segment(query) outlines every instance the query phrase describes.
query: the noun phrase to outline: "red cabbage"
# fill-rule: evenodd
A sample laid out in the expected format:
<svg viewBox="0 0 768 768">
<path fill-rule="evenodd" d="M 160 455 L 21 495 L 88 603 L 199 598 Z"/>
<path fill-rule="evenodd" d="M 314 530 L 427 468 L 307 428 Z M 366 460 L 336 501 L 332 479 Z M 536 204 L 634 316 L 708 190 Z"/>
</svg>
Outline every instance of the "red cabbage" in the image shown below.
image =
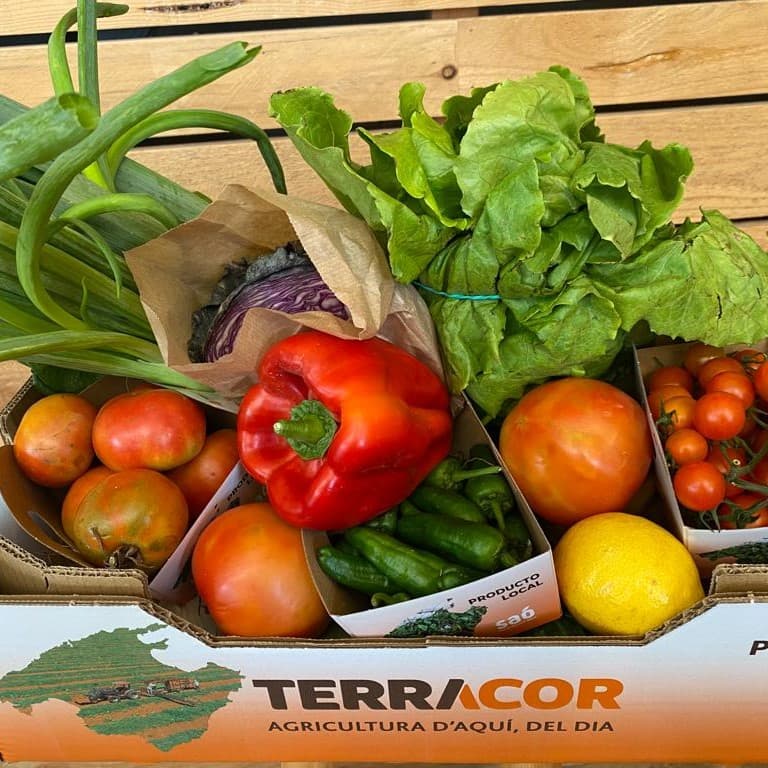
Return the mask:
<svg viewBox="0 0 768 768">
<path fill-rule="evenodd" d="M 211 363 L 232 351 L 236 337 L 242 325 L 245 314 L 250 308 L 261 307 L 291 313 L 319 310 L 329 312 L 343 319 L 349 319 L 347 307 L 338 300 L 311 263 L 276 272 L 253 282 L 245 283 L 231 293 L 221 305 L 208 333 L 204 349 L 204 360 Z"/>
</svg>

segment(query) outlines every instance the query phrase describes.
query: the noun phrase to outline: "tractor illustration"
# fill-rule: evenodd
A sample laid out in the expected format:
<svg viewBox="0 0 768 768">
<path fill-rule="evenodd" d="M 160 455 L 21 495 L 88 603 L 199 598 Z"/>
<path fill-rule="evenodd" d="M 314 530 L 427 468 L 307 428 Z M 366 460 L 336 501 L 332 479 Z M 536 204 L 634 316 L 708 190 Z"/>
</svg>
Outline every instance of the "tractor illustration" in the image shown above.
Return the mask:
<svg viewBox="0 0 768 768">
<path fill-rule="evenodd" d="M 131 687 L 131 684 L 127 681 L 116 681 L 108 686 L 98 686 L 91 689 L 84 695 L 80 694 L 74 697 L 73 702 L 80 705 L 94 704 L 103 702 L 116 703 L 123 700 L 134 700 L 140 697 L 140 691 Z"/>
<path fill-rule="evenodd" d="M 185 678 L 181 677 L 151 681 L 137 688 L 133 688 L 130 682 L 122 680 L 113 682 L 108 686 L 98 686 L 91 689 L 85 694 L 78 694 L 73 697 L 72 702 L 78 705 L 88 705 L 106 702 L 113 704 L 128 700 L 135 700 L 141 697 L 159 697 L 175 703 L 187 706 L 194 706 L 194 702 L 174 695 L 184 691 L 199 689 L 199 681 L 193 678 Z"/>
</svg>

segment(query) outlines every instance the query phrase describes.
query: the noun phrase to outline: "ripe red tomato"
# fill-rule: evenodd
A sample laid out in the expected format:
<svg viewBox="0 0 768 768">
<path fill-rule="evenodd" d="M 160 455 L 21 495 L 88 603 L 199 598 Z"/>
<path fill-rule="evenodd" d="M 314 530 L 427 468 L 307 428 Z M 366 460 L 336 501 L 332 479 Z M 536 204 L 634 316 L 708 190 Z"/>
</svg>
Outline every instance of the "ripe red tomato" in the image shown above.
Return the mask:
<svg viewBox="0 0 768 768">
<path fill-rule="evenodd" d="M 196 519 L 232 470 L 239 460 L 237 438 L 235 429 L 222 429 L 209 434 L 201 450 L 191 461 L 167 472 L 167 476 L 180 487 L 188 503 L 190 518 L 190 523 Z"/>
<path fill-rule="evenodd" d="M 759 426 L 751 411 L 747 410 L 745 425 L 739 433 L 739 438 L 748 443 L 750 442 L 759 429 Z"/>
<path fill-rule="evenodd" d="M 723 474 L 712 464 L 707 461 L 688 463 L 680 468 L 673 475 L 673 485 L 676 496 L 681 505 L 692 511 L 703 512 L 714 508 L 725 499 L 726 484 Z"/>
<path fill-rule="evenodd" d="M 680 385 L 668 384 L 649 391 L 647 395 L 648 406 L 655 421 L 659 419 L 664 412 L 669 412 L 667 402 L 673 398 L 678 397 L 685 397 L 692 399 L 690 392 Z"/>
<path fill-rule="evenodd" d="M 715 376 L 724 372 L 728 372 L 740 374 L 744 373 L 743 367 L 739 361 L 731 357 L 725 356 L 721 357 L 717 357 L 703 363 L 698 370 L 696 378 L 701 387 L 705 388 L 710 380 Z"/>
<path fill-rule="evenodd" d="M 146 468 L 162 471 L 172 469 L 191 460 L 202 449 L 206 436 L 206 419 L 204 410 L 199 403 L 176 391 L 159 388 L 141 388 L 110 398 L 98 411 L 93 426 L 93 445 L 97 456 L 103 464 L 115 470 Z"/>
<path fill-rule="evenodd" d="M 753 348 L 746 348 L 732 353 L 730 355 L 740 362 L 746 373 L 751 376 L 756 370 L 767 358 L 765 353 Z"/>
<path fill-rule="evenodd" d="M 61 517 L 62 528 L 67 536 L 72 540 L 72 522 L 80 504 L 87 494 L 102 480 L 114 472 L 110 469 L 102 465 L 97 465 L 88 470 L 71 484 L 67 491 L 62 504 Z"/>
<path fill-rule="evenodd" d="M 711 447 L 707 456 L 706 461 L 710 463 L 717 468 L 720 473 L 727 477 L 732 470 L 736 470 L 746 465 L 748 460 L 745 450 L 739 447 L 726 445 L 728 444 L 716 442 Z M 731 480 L 726 480 L 726 490 L 725 494 L 726 498 L 731 498 L 736 496 L 743 492 L 743 488 L 737 485 Z"/>
<path fill-rule="evenodd" d="M 693 412 L 693 427 L 709 440 L 721 441 L 729 440 L 737 436 L 746 424 L 746 410 L 741 400 L 730 392 L 717 392 L 705 393 L 696 401 Z"/>
<path fill-rule="evenodd" d="M 23 414 L 14 437 L 13 454 L 20 469 L 31 480 L 41 486 L 57 488 L 67 486 L 88 469 L 94 457 L 91 435 L 92 426 L 96 415 L 96 407 L 81 395 L 60 393 L 47 396 L 33 403 Z"/>
<path fill-rule="evenodd" d="M 178 546 L 188 527 L 188 514 L 186 502 L 180 489 L 169 479 L 157 471 L 141 468 L 115 472 L 103 479 L 87 493 L 79 505 L 71 522 L 72 540 L 79 552 L 92 564 L 137 567 L 151 571 L 162 565 Z"/>
<path fill-rule="evenodd" d="M 739 398 L 742 402 L 745 408 L 749 408 L 753 403 L 755 399 L 755 390 L 751 378 L 744 372 L 722 371 L 709 379 L 704 387 L 705 392 L 728 392 Z"/>
<path fill-rule="evenodd" d="M 750 474 L 748 479 L 752 482 L 766 486 L 766 493 L 768 493 L 768 457 L 763 457 L 757 461 Z"/>
<path fill-rule="evenodd" d="M 671 398 L 663 402 L 663 409 L 662 413 L 657 421 L 660 431 L 666 433 L 675 431 L 680 429 L 691 428 L 694 422 L 694 414 L 696 402 L 692 397 L 680 395 Z"/>
<path fill-rule="evenodd" d="M 689 393 L 693 391 L 694 381 L 694 377 L 688 370 L 681 366 L 673 365 L 668 365 L 657 368 L 649 374 L 646 380 L 646 388 L 650 391 L 657 389 L 662 386 L 671 385 L 676 385 L 681 387 Z"/>
<path fill-rule="evenodd" d="M 698 432 L 690 428 L 682 428 L 671 433 L 665 442 L 664 447 L 667 455 L 677 467 L 696 461 L 702 461 L 706 459 L 709 452 L 709 445 L 706 439 Z"/>
<path fill-rule="evenodd" d="M 701 366 L 709 360 L 718 357 L 723 357 L 725 353 L 724 349 L 701 342 L 695 342 L 687 350 L 684 357 L 683 366 L 694 376 L 696 376 Z"/>
<path fill-rule="evenodd" d="M 499 452 L 536 513 L 550 522 L 566 525 L 593 514 L 623 509 L 643 483 L 652 461 L 652 444 L 650 430 L 645 414 L 639 403 L 619 389 L 605 382 L 588 378 L 569 377 L 542 384 L 524 395 L 503 420 L 499 438 Z"/>
<path fill-rule="evenodd" d="M 763 401 L 768 401 L 768 361 L 767 361 L 760 364 L 753 373 L 753 382 L 756 392 Z"/>
<path fill-rule="evenodd" d="M 749 492 L 744 492 L 733 498 L 727 503 L 723 503 L 718 507 L 717 515 L 721 529 L 727 529 L 755 528 L 768 526 L 768 509 L 765 496 L 757 493 Z M 759 503 L 763 505 L 758 507 Z"/>
<path fill-rule="evenodd" d="M 267 503 L 251 503 L 232 508 L 218 516 L 204 529 L 195 546 L 192 558 L 192 572 L 196 589 L 222 634 L 257 637 L 283 636 L 290 637 L 317 637 L 328 624 L 328 616 L 313 583 L 305 557 L 299 529 L 284 522 Z"/>
</svg>

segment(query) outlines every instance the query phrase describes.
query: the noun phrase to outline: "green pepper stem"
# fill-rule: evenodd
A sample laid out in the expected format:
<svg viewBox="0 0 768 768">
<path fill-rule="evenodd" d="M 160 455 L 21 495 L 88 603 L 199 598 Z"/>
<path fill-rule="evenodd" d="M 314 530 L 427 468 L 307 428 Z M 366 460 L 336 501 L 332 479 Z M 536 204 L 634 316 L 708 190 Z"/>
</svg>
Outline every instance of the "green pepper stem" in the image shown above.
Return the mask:
<svg viewBox="0 0 768 768">
<path fill-rule="evenodd" d="M 474 469 L 460 470 L 452 474 L 452 478 L 456 481 L 461 481 L 475 477 L 497 474 L 501 472 L 501 466 L 496 465 Z"/>
<path fill-rule="evenodd" d="M 307 442 L 316 442 L 325 436 L 325 429 L 321 418 L 309 415 L 299 419 L 287 419 L 278 421 L 274 425 L 274 432 L 288 439 L 299 440 Z"/>
<path fill-rule="evenodd" d="M 337 422 L 327 407 L 317 400 L 305 400 L 290 410 L 290 418 L 280 420 L 274 423 L 273 428 L 275 433 L 285 438 L 293 450 L 303 459 L 318 459 L 324 456 L 337 430 Z"/>
</svg>

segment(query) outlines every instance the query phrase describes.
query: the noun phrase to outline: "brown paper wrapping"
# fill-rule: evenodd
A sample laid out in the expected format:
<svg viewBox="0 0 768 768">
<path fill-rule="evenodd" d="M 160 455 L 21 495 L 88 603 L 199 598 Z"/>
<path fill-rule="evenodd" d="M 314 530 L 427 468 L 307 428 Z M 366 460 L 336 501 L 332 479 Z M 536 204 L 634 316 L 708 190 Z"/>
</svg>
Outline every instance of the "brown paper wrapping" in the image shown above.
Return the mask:
<svg viewBox="0 0 768 768">
<path fill-rule="evenodd" d="M 137 283 L 142 302 L 166 365 L 216 390 L 221 404 L 235 411 L 237 401 L 256 380 L 255 369 L 264 352 L 278 340 L 306 328 L 318 329 L 343 338 L 364 339 L 380 335 L 414 354 L 443 376 L 439 348 L 429 311 L 415 288 L 394 282 L 384 252 L 366 224 L 344 210 L 264 190 L 254 191 L 239 185 L 230 185 L 200 216 L 127 253 L 125 257 Z M 348 322 L 326 312 L 316 311 L 293 314 L 259 308 L 248 311 L 231 353 L 212 363 L 191 363 L 187 350 L 193 312 L 206 303 L 228 264 L 244 258 L 249 261 L 298 238 L 324 281 L 349 310 Z"/>
</svg>

